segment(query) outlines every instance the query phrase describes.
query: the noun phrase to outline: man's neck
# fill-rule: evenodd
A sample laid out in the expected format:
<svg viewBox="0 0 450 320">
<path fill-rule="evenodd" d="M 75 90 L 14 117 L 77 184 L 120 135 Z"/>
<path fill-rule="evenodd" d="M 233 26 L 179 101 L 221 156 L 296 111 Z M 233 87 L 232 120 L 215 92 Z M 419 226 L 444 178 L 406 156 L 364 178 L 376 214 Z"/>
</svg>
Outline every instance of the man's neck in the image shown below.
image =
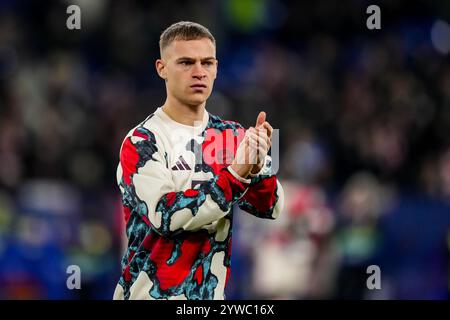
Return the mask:
<svg viewBox="0 0 450 320">
<path fill-rule="evenodd" d="M 204 114 L 205 110 L 205 102 L 199 105 L 191 106 L 181 103 L 173 99 L 167 99 L 163 106 L 162 105 L 162 110 L 173 120 L 184 125 L 193 126 L 198 125 L 198 123 L 203 121 Z"/>
</svg>

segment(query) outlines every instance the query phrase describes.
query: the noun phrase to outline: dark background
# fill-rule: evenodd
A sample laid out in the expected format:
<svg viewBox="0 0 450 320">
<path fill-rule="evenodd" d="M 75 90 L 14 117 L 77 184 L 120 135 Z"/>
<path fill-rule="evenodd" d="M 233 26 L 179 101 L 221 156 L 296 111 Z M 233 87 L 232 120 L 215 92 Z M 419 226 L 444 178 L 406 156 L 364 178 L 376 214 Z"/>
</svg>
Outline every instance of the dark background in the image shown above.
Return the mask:
<svg viewBox="0 0 450 320">
<path fill-rule="evenodd" d="M 120 194 L 115 179 L 120 145 L 126 133 L 164 102 L 166 88 L 154 69 L 154 61 L 159 57 L 158 36 L 167 26 L 180 20 L 196 21 L 208 27 L 216 38 L 219 70 L 214 92 L 207 104 L 208 112 L 252 126 L 260 109 L 266 111 L 271 124 L 280 130 L 280 179 L 286 191 L 286 208 L 278 221 L 261 221 L 237 210 L 234 227 L 232 271 L 227 299 L 342 299 L 449 299 L 450 255 L 450 1 L 312 1 L 305 3 L 276 0 L 172 1 L 52 1 L 0 0 L 0 299 L 111 299 L 120 271 L 120 260 L 124 244 Z M 81 30 L 66 29 L 66 7 L 72 3 L 81 7 Z M 81 290 L 66 289 L 66 269 L 70 264 L 81 267 Z M 381 8 L 381 30 L 368 30 L 366 8 L 373 3 Z M 381 290 L 367 290 L 368 265 L 380 266 Z"/>
</svg>

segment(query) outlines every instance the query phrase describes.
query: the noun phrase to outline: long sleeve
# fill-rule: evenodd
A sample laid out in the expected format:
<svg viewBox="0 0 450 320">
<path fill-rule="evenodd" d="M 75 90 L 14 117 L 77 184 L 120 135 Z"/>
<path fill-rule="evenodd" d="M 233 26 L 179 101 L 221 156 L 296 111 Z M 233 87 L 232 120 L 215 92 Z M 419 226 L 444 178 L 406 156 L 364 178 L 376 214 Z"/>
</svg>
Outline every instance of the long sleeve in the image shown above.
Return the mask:
<svg viewBox="0 0 450 320">
<path fill-rule="evenodd" d="M 271 160 L 270 156 L 267 156 L 263 167 L 260 173 L 254 176 L 252 179 L 248 190 L 242 198 L 238 202 L 239 208 L 259 218 L 268 219 L 275 219 L 278 217 L 284 206 L 284 192 L 282 187 L 276 176 L 271 173 Z"/>
<path fill-rule="evenodd" d="M 238 180 L 225 168 L 211 179 L 199 185 L 195 188 L 177 192 L 173 180 L 172 174 L 167 164 L 167 159 L 161 144 L 158 144 L 154 133 L 144 127 L 140 127 L 130 136 L 125 139 L 120 152 L 120 165 L 118 171 L 118 182 L 124 197 L 124 206 L 130 210 L 136 210 L 143 220 L 148 224 L 158 233 L 167 237 L 173 236 L 183 231 L 195 231 L 227 215 L 230 211 L 233 204 L 238 201 L 247 190 L 248 184 Z"/>
</svg>

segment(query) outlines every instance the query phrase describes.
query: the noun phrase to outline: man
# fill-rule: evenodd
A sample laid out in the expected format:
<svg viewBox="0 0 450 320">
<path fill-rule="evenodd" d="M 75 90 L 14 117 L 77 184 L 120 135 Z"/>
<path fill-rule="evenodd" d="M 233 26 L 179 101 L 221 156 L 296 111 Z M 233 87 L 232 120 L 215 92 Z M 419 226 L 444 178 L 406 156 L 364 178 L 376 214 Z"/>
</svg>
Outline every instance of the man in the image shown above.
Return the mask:
<svg viewBox="0 0 450 320">
<path fill-rule="evenodd" d="M 205 111 L 206 101 L 211 93 L 217 70 L 215 39 L 205 27 L 191 22 L 179 22 L 172 25 L 163 32 L 160 39 L 161 58 L 155 62 L 158 75 L 165 80 L 167 95 L 165 103 L 140 124 L 131 130 L 125 138 L 121 148 L 117 177 L 122 196 L 128 242 L 128 248 L 122 260 L 122 274 L 114 294 L 114 299 L 224 299 L 224 289 L 230 273 L 231 236 L 232 232 L 232 206 L 237 203 L 240 208 L 260 218 L 275 219 L 283 208 L 283 189 L 272 172 L 269 151 L 272 128 L 265 118 L 264 111 L 259 114 L 255 127 L 246 131 L 237 123 L 223 120 Z"/>
</svg>

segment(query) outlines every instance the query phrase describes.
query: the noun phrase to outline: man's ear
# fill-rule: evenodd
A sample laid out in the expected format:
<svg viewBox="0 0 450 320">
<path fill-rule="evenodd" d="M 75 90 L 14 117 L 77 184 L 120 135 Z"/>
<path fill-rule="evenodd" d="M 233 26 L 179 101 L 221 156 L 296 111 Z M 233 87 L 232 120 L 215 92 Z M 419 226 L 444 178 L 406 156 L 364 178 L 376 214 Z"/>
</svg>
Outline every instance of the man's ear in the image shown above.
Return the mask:
<svg viewBox="0 0 450 320">
<path fill-rule="evenodd" d="M 167 80 L 167 76 L 165 67 L 164 62 L 162 59 L 157 59 L 155 63 L 155 66 L 158 74 L 162 79 Z"/>
</svg>

